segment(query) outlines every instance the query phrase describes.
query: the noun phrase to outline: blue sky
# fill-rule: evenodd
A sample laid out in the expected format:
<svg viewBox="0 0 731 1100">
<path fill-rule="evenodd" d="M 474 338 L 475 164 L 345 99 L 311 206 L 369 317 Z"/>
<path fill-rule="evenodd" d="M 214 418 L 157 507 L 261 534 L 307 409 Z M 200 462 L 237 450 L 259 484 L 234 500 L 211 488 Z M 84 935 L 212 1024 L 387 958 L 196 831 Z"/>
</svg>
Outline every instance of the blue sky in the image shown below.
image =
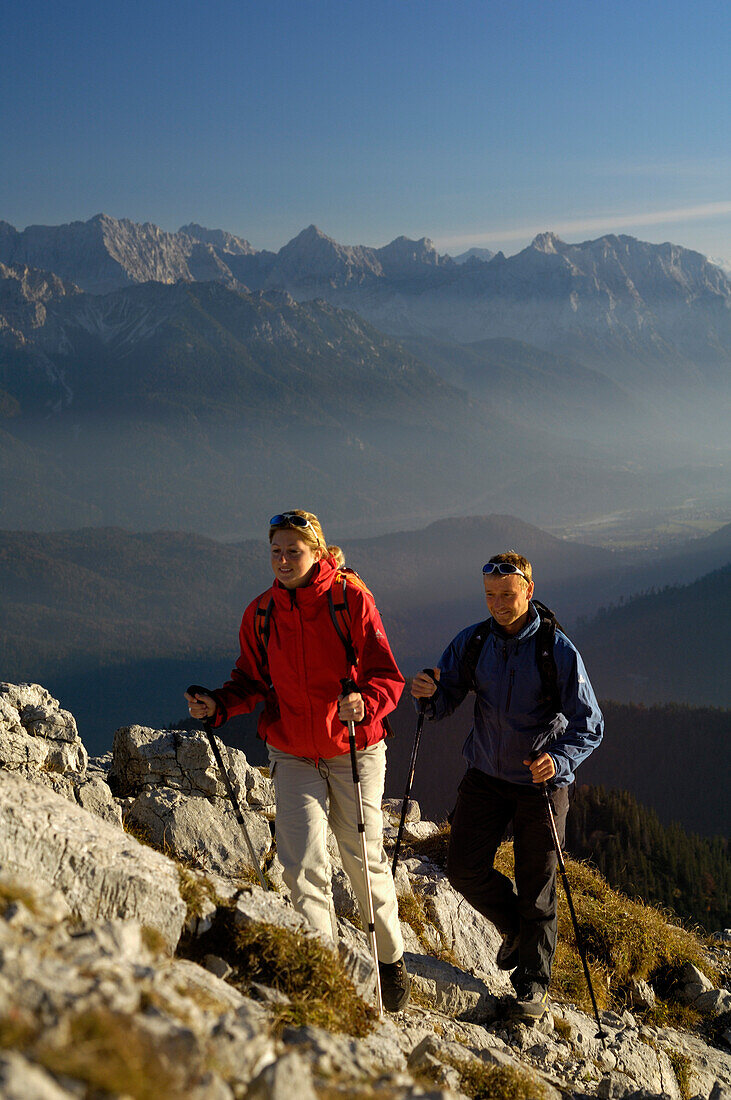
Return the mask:
<svg viewBox="0 0 731 1100">
<path fill-rule="evenodd" d="M 541 230 L 552 230 L 571 241 L 619 231 L 652 241 L 670 240 L 731 261 L 731 4 L 726 0 L 365 0 L 232 0 L 139 2 L 16 0 L 3 16 L 3 65 L 0 71 L 0 218 L 18 226 L 84 220 L 100 212 L 175 229 L 191 220 L 241 234 L 259 248 L 277 249 L 311 222 L 343 243 L 383 244 L 400 234 L 431 237 L 441 250 L 456 253 L 474 245 L 515 252 Z"/>
</svg>

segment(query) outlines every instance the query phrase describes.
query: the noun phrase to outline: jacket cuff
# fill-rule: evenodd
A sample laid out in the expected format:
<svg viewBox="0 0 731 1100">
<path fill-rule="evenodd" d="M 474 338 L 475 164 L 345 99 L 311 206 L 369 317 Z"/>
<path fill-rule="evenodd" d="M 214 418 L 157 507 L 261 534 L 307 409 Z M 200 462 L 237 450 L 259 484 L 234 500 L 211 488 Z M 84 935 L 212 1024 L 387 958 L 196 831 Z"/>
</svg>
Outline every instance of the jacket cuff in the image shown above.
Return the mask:
<svg viewBox="0 0 731 1100">
<path fill-rule="evenodd" d="M 213 728 L 217 728 L 224 724 L 228 718 L 228 714 L 227 709 L 219 697 L 217 691 L 214 690 L 209 693 L 216 703 L 216 711 L 211 720 L 211 724 Z"/>
<path fill-rule="evenodd" d="M 554 763 L 555 771 L 552 781 L 565 779 L 571 774 L 571 768 L 567 760 L 564 756 L 551 752 L 546 753 L 550 756 Z"/>
</svg>

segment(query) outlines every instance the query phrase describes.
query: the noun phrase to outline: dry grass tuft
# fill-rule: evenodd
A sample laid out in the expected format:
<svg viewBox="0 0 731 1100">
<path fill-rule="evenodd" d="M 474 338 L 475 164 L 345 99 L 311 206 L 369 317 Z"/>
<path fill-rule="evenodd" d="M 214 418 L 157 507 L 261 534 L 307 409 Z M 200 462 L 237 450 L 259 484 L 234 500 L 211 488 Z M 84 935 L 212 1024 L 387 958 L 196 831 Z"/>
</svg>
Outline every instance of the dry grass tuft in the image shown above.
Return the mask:
<svg viewBox="0 0 731 1100">
<path fill-rule="evenodd" d="M 286 995 L 291 1003 L 273 1007 L 278 1031 L 288 1025 L 312 1024 L 331 1031 L 363 1037 L 371 1031 L 376 1014 L 358 995 L 337 954 L 313 937 L 261 922 L 253 922 L 237 928 L 231 910 L 219 909 L 211 929 L 190 946 L 196 958 L 213 953 L 225 958 L 234 971 L 227 981 L 246 993 L 251 982 L 256 982 L 275 988 Z"/>
<path fill-rule="evenodd" d="M 251 864 L 242 864 L 237 873 L 235 879 L 240 885 L 260 887 L 260 881 L 256 870 Z M 263 876 L 269 890 L 275 893 L 279 893 L 279 887 L 272 880 L 267 870 L 267 866 L 262 866 L 262 872 Z"/>
<path fill-rule="evenodd" d="M 170 950 L 164 936 L 157 928 L 147 925 L 143 925 L 141 929 L 141 937 L 143 945 L 153 956 L 161 956 L 170 954 Z"/>
<path fill-rule="evenodd" d="M 541 1083 L 535 1077 L 508 1066 L 499 1066 L 487 1064 L 475 1059 L 465 1061 L 447 1057 L 444 1062 L 459 1072 L 461 1091 L 472 1100 L 539 1100 L 546 1095 Z"/>
<path fill-rule="evenodd" d="M 180 895 L 186 906 L 186 921 L 196 918 L 200 918 L 203 914 L 206 900 L 211 900 L 211 889 L 201 876 L 195 874 L 181 864 L 177 865 Z"/>
<path fill-rule="evenodd" d="M 128 814 L 123 814 L 122 825 L 125 832 L 139 843 L 145 846 L 160 850 L 152 841 L 150 829 L 134 821 Z"/>
<path fill-rule="evenodd" d="M 623 989 L 631 979 L 660 980 L 690 961 L 706 973 L 710 972 L 701 941 L 695 934 L 669 922 L 668 915 L 653 907 L 629 899 L 611 888 L 599 873 L 584 863 L 568 860 L 566 866 L 580 930 L 587 954 L 611 974 L 613 986 Z M 576 945 L 568 907 L 562 894 L 559 906 L 559 934 L 567 943 Z"/>
<path fill-rule="evenodd" d="M 428 945 L 425 939 L 427 917 L 422 898 L 418 893 L 414 892 L 398 898 L 398 912 L 399 920 L 409 925 L 415 933 L 425 952 L 428 953 Z"/>
<path fill-rule="evenodd" d="M 11 904 L 20 903 L 30 912 L 34 915 L 38 915 L 39 911 L 38 900 L 32 891 L 21 885 L 11 880 L 3 880 L 0 884 L 0 916 L 4 915 Z"/>
<path fill-rule="evenodd" d="M 433 924 L 429 917 L 428 910 L 428 901 L 414 888 L 410 895 L 399 897 L 398 902 L 398 909 L 399 919 L 409 925 L 415 933 L 425 954 L 437 958 L 454 966 L 461 967 L 460 963 L 453 951 L 447 944 L 443 935 Z M 431 927 L 432 933 L 440 939 L 437 947 L 427 934 L 427 926 Z"/>
<path fill-rule="evenodd" d="M 582 961 L 574 943 L 568 944 L 559 936 L 553 967 L 551 986 L 551 994 L 559 1001 L 573 1003 L 591 1013 L 593 1011 L 588 991 Z M 612 1003 L 609 977 L 606 970 L 591 957 L 587 955 L 587 963 L 598 1008 L 603 1009 L 610 1007 Z"/>
<path fill-rule="evenodd" d="M 40 1026 L 26 1010 L 12 1005 L 6 1013 L 0 1014 L 0 1049 L 11 1049 L 24 1050 L 35 1041 L 40 1031 Z"/>
<path fill-rule="evenodd" d="M 68 1023 L 68 1039 L 65 1043 L 41 1042 L 30 1052 L 33 1058 L 56 1076 L 67 1077 L 85 1084 L 89 1092 L 128 1096 L 138 1100 L 158 1100 L 162 1095 L 168 1100 L 185 1100 L 194 1082 L 179 1058 L 171 1058 L 161 1050 L 157 1039 L 139 1027 L 133 1018 L 104 1009 L 93 1009 L 75 1016 Z"/>
<path fill-rule="evenodd" d="M 555 1032 L 561 1038 L 568 1041 L 571 1039 L 572 1031 L 570 1023 L 562 1017 L 560 1017 L 553 1015 L 553 1020 Z"/>
<path fill-rule="evenodd" d="M 682 1100 L 689 1100 L 693 1094 L 691 1080 L 692 1063 L 689 1057 L 681 1052 L 674 1049 L 666 1049 L 666 1053 L 670 1061 L 677 1080 Z"/>
</svg>

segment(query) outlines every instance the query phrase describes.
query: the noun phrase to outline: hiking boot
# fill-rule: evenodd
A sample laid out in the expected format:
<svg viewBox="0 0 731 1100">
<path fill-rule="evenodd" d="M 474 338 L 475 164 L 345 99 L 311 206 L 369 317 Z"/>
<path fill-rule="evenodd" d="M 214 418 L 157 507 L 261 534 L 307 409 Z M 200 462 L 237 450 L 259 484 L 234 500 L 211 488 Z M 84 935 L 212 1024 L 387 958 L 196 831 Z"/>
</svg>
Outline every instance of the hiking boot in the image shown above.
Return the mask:
<svg viewBox="0 0 731 1100">
<path fill-rule="evenodd" d="M 542 1018 L 548 1007 L 548 990 L 537 983 L 532 982 L 516 987 L 516 1000 L 514 1010 L 515 1015 L 521 1019 L 535 1022 Z"/>
<path fill-rule="evenodd" d="M 411 983 L 403 958 L 391 964 L 379 963 L 379 969 L 383 1007 L 390 1012 L 397 1012 L 404 1008 L 409 1000 Z"/>
<path fill-rule="evenodd" d="M 518 931 L 505 933 L 500 947 L 496 956 L 496 964 L 499 969 L 507 971 L 515 969 L 518 965 L 519 959 L 519 954 L 520 932 Z"/>
</svg>

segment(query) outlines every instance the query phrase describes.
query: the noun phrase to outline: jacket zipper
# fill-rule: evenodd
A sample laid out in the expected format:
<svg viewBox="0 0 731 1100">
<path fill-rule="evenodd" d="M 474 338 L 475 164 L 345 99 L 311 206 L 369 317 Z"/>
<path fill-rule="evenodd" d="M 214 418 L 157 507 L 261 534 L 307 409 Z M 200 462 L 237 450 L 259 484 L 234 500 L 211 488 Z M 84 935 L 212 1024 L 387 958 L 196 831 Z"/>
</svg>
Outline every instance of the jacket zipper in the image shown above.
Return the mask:
<svg viewBox="0 0 731 1100">
<path fill-rule="evenodd" d="M 503 725 L 500 719 L 499 706 L 498 709 L 498 727 L 500 735 L 496 745 L 496 764 L 497 774 L 500 775 L 502 771 L 502 760 L 503 734 Z M 503 641 L 502 648 L 502 655 L 505 668 L 506 667 L 508 655 L 507 650 L 507 645 Z"/>
<path fill-rule="evenodd" d="M 511 700 L 513 685 L 515 675 L 515 671 L 513 668 L 510 673 L 509 680 L 507 697 L 506 704 L 506 714 L 509 712 Z"/>
<path fill-rule="evenodd" d="M 301 611 L 296 596 L 296 589 L 291 589 L 290 593 L 291 609 L 296 617 L 297 631 L 299 639 L 298 654 L 298 672 L 304 690 L 307 712 L 307 729 L 310 739 L 313 757 L 317 760 L 317 754 L 314 737 L 314 725 L 312 715 L 312 709 L 307 680 L 306 655 L 304 651 L 304 632 Z"/>
</svg>

